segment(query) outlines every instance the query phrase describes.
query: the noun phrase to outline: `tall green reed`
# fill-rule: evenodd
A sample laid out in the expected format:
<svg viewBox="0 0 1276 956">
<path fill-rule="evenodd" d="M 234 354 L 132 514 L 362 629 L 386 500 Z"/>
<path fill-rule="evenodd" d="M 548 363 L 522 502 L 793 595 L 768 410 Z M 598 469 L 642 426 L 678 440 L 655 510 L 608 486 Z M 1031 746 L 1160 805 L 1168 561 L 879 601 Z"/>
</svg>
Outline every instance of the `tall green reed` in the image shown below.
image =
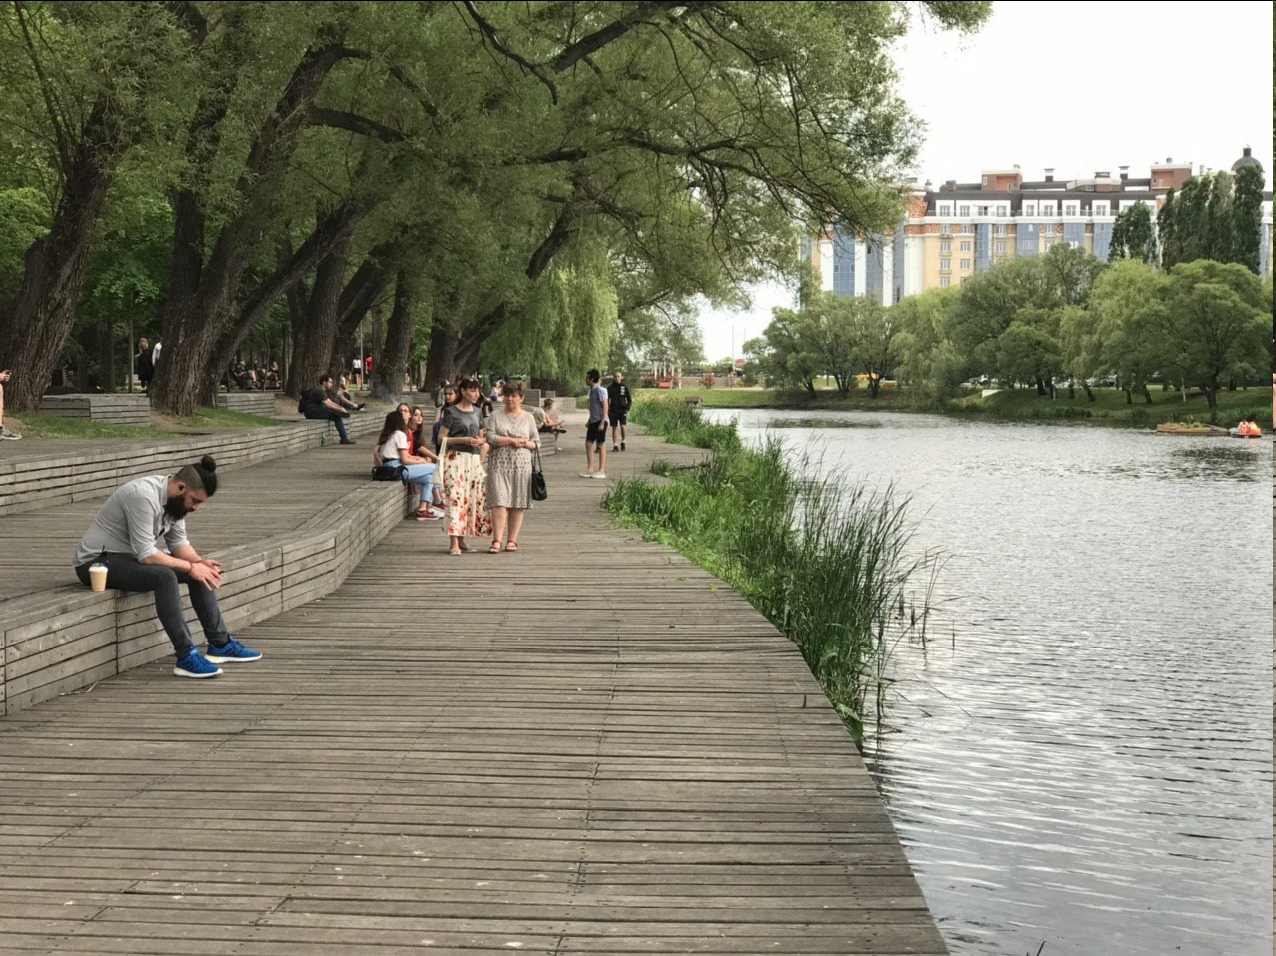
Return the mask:
<svg viewBox="0 0 1276 956">
<path fill-rule="evenodd" d="M 678 443 L 713 449 L 714 455 L 697 468 L 672 474 L 673 483 L 657 488 L 639 480 L 619 482 L 603 502 L 619 519 L 672 546 L 732 586 L 798 645 L 807 663 L 858 742 L 862 738 L 866 699 L 871 692 L 880 708 L 886 678 L 883 670 L 890 646 L 911 630 L 923 634 L 928 610 L 907 612 L 910 578 L 925 567 L 935 568 L 935 555 L 908 556 L 912 530 L 905 501 L 897 501 L 892 489 L 873 491 L 848 481 L 817 479 L 818 463 L 807 457 L 788 457 L 779 439 L 770 435 L 759 449 L 744 448 L 734 424 L 720 425 L 705 422 L 697 409 L 673 400 L 635 406 L 635 421 Z"/>
</svg>

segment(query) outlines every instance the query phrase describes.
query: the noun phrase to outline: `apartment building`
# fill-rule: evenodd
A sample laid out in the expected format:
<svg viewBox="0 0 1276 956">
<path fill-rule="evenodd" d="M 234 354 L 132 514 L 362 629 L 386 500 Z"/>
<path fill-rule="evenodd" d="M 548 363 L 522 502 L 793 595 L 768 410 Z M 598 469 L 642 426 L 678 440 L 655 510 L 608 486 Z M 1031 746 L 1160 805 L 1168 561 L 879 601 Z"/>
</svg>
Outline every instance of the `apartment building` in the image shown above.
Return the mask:
<svg viewBox="0 0 1276 956">
<path fill-rule="evenodd" d="M 1193 174 L 1193 164 L 1168 159 L 1151 165 L 1147 178 L 1131 178 L 1128 166 L 1098 171 L 1086 178 L 1057 179 L 1053 168 L 1045 169 L 1042 179 L 1026 180 L 1018 167 L 984 170 L 978 183 L 960 183 L 952 179 L 934 190 L 929 182 L 915 189 L 909 200 L 906 218 L 890 234 L 856 235 L 835 227 L 803 244 L 802 259 L 812 262 L 822 289 L 844 295 L 868 296 L 889 305 L 912 293 L 957 285 L 970 276 L 1007 260 L 1040 255 L 1059 242 L 1086 249 L 1106 261 L 1117 215 L 1139 203 L 1149 206 L 1154 218 L 1170 189 L 1179 189 Z M 1260 242 L 1260 274 L 1265 277 L 1272 269 L 1272 194 L 1265 191 Z M 1258 162 L 1247 147 L 1231 169 Z"/>
</svg>

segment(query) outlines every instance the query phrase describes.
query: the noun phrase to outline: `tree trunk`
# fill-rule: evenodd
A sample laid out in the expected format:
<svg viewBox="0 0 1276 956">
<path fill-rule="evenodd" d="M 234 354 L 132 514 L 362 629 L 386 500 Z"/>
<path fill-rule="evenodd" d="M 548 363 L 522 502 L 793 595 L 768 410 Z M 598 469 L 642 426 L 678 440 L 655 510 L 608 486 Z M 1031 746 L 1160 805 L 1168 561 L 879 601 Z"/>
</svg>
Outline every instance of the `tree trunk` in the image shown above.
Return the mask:
<svg viewBox="0 0 1276 956">
<path fill-rule="evenodd" d="M 446 381 L 454 383 L 458 381 L 462 367 L 458 361 L 459 334 L 436 316 L 431 328 L 426 364 L 426 387 L 430 390 L 436 390 Z"/>
<path fill-rule="evenodd" d="M 255 136 L 236 187 L 239 211 L 221 227 L 210 256 L 204 263 L 203 197 L 191 192 L 182 194 L 175 205 L 174 265 L 163 318 L 163 359 L 155 374 L 153 402 L 156 408 L 183 416 L 192 414 L 202 392 L 221 372 L 215 368 L 234 347 L 233 324 L 242 314 L 235 306 L 242 279 L 251 262 L 260 235 L 272 223 L 290 162 L 302 139 L 300 131 L 327 75 L 341 60 L 354 53 L 332 37 L 307 50 Z M 208 150 L 207 162 L 217 158 Z"/>
<path fill-rule="evenodd" d="M 1130 387 L 1123 388 L 1127 405 L 1132 405 L 1132 393 Z"/>
<path fill-rule="evenodd" d="M 73 328 L 76 308 L 84 282 L 93 233 L 116 167 L 125 147 L 118 118 L 111 112 L 104 97 L 95 104 L 71 160 L 50 232 L 36 241 L 26 250 L 23 276 L 16 302 L 0 314 L 0 369 L 12 369 L 14 374 L 5 391 L 7 408 L 14 411 L 36 411 Z"/>
<path fill-rule="evenodd" d="M 1096 402 L 1097 398 L 1089 384 L 1084 384 L 1083 386 L 1087 396 L 1087 400 L 1092 403 Z"/>
<path fill-rule="evenodd" d="M 1044 396 L 1048 394 L 1048 390 L 1042 377 L 1038 376 L 1035 379 L 1038 396 Z"/>
<path fill-rule="evenodd" d="M 335 244 L 332 252 L 319 262 L 309 298 L 304 331 L 298 335 L 290 380 L 300 388 L 309 387 L 325 374 L 332 373 L 332 356 L 339 315 L 339 305 L 352 239 L 348 236 Z"/>
<path fill-rule="evenodd" d="M 385 340 L 381 354 L 376 357 L 371 393 L 371 398 L 397 403 L 400 399 L 413 333 L 415 298 L 405 273 L 401 271 L 396 278 L 394 304 L 387 325 Z"/>
</svg>

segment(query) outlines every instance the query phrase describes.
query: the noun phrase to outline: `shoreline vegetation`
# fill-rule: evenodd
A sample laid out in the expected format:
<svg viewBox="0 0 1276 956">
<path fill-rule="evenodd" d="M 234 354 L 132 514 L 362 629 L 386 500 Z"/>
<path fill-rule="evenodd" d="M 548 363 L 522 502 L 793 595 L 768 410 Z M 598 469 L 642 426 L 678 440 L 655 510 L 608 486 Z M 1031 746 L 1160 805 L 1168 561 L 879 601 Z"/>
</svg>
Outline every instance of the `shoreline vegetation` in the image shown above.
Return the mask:
<svg viewBox="0 0 1276 956">
<path fill-rule="evenodd" d="M 1200 391 L 1190 391 L 1185 402 L 1181 392 L 1151 388 L 1152 405 L 1138 392 L 1128 404 L 1124 390 L 1107 387 L 1093 387 L 1094 401 L 1089 401 L 1083 388 L 1077 388 L 1072 396 L 1066 387 L 1058 389 L 1055 399 L 1038 395 L 1035 388 L 1002 389 L 985 395 L 978 388 L 945 404 L 917 396 L 906 389 L 883 389 L 875 399 L 864 389 L 855 389 L 844 399 L 833 389 L 818 389 L 813 396 L 801 390 L 714 387 L 681 389 L 671 393 L 682 400 L 697 399 L 704 408 L 760 408 L 798 410 L 919 412 L 963 418 L 983 418 L 1006 421 L 1057 422 L 1154 429 L 1160 423 L 1210 421 L 1207 399 Z M 1270 386 L 1218 392 L 1219 424 L 1233 425 L 1242 420 L 1258 421 L 1266 432 L 1272 421 L 1272 396 Z M 634 389 L 635 403 L 658 402 L 671 396 L 668 390 Z"/>
<path fill-rule="evenodd" d="M 907 501 L 897 501 L 891 490 L 871 492 L 856 484 L 809 479 L 815 469 L 805 462 L 789 463 L 778 439 L 768 439 L 761 450 L 744 447 L 734 424 L 709 424 L 696 408 L 677 398 L 635 404 L 630 419 L 674 443 L 710 449 L 714 454 L 700 467 L 676 470 L 658 461 L 652 469 L 670 480 L 657 485 L 640 479 L 620 481 L 605 497 L 602 504 L 622 525 L 639 528 L 646 536 L 670 546 L 735 589 L 796 645 L 858 745 L 863 741 L 866 706 L 871 696 L 876 714 L 881 712 L 886 681 L 884 668 L 891 645 L 908 636 L 924 638 L 930 597 L 939 556 L 909 557 L 907 546 L 912 534 Z M 910 599 L 918 576 L 925 579 L 920 607 Z"/>
</svg>

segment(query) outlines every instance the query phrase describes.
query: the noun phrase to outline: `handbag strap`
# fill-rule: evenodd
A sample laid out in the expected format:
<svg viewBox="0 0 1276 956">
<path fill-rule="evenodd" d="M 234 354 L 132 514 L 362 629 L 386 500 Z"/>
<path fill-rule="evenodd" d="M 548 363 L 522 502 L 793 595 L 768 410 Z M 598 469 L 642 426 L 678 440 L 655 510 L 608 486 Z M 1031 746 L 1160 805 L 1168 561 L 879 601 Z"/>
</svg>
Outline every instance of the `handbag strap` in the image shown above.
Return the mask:
<svg viewBox="0 0 1276 956">
<path fill-rule="evenodd" d="M 539 441 L 534 445 L 533 452 L 533 467 L 535 472 L 541 472 L 542 470 L 539 448 Z"/>
</svg>

